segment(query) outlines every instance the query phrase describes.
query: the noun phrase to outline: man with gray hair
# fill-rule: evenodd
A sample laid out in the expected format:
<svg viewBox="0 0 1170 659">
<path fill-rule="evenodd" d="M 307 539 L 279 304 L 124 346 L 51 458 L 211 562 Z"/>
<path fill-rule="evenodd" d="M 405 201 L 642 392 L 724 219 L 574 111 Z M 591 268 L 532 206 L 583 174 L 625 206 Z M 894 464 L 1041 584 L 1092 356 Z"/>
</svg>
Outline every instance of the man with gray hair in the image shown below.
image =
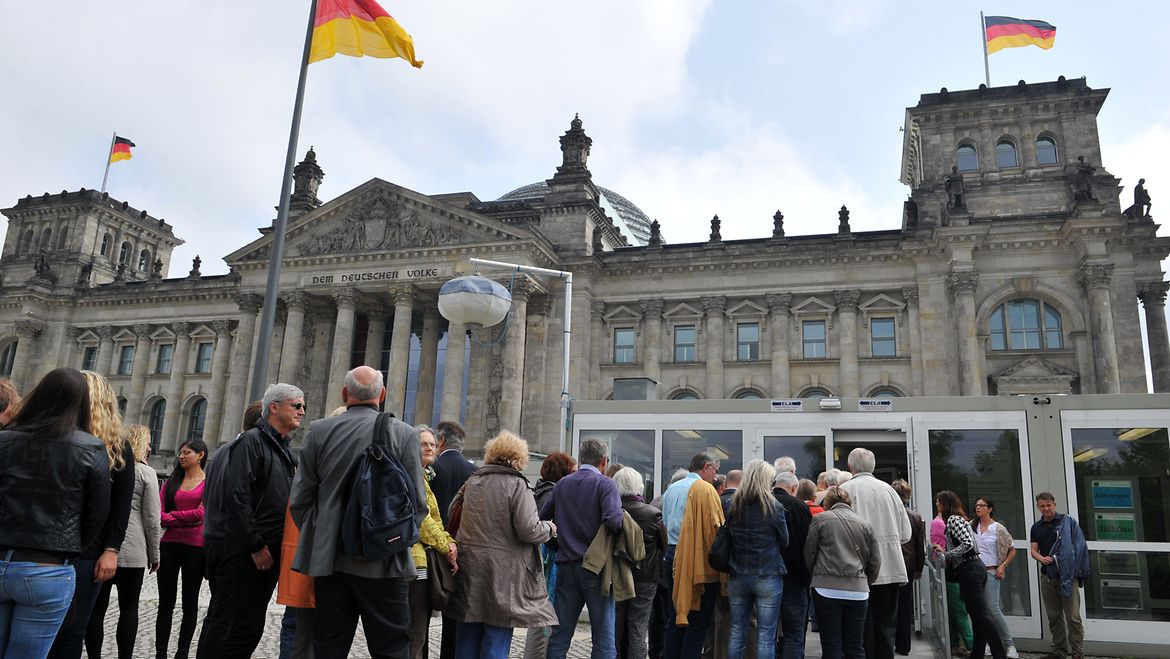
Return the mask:
<svg viewBox="0 0 1170 659">
<path fill-rule="evenodd" d="M 773 481 L 773 495 L 785 510 L 788 533 L 788 544 L 780 550 L 787 571 L 783 578 L 784 584 L 780 606 L 780 629 L 783 637 L 777 642 L 775 657 L 803 657 L 805 652 L 805 622 L 808 616 L 809 592 L 811 577 L 804 559 L 804 548 L 812 518 L 808 505 L 796 496 L 800 481 L 793 471 L 778 471 Z"/>
<path fill-rule="evenodd" d="M 776 472 L 780 473 L 785 472 L 796 473 L 796 463 L 793 457 L 783 456 L 775 459 L 774 466 Z"/>
<path fill-rule="evenodd" d="M 437 501 L 442 522 L 446 526 L 449 522 L 449 506 L 464 484 L 476 469 L 475 465 L 463 455 L 465 436 L 464 428 L 456 421 L 442 421 L 435 426 L 435 436 L 438 443 L 439 455 L 433 465 L 435 474 L 431 481 L 431 487 Z M 455 659 L 455 638 L 458 621 L 444 613 L 442 617 L 442 630 L 440 650 L 440 659 Z"/>
<path fill-rule="evenodd" d="M 198 650 L 198 657 L 245 657 L 251 655 L 261 639 L 266 621 L 267 606 L 277 582 L 285 517 L 296 463 L 289 446 L 289 434 L 300 427 L 305 411 L 304 392 L 291 384 L 279 383 L 270 386 L 264 393 L 261 417 L 254 427 L 241 434 L 231 445 L 222 482 L 223 491 L 209 498 L 215 505 L 205 505 L 205 520 L 224 529 L 223 540 L 208 568 L 210 578 L 216 585 L 203 625 Z"/>
<path fill-rule="evenodd" d="M 853 511 L 872 526 L 882 564 L 877 580 L 871 584 L 864 633 L 866 653 L 868 658 L 891 659 L 895 656 L 895 641 L 899 587 L 909 582 L 901 546 L 912 538 L 912 528 L 900 495 L 888 484 L 872 475 L 876 465 L 875 455 L 868 449 L 859 446 L 850 452 L 847 462 L 852 478 L 840 485 L 853 499 Z"/>
</svg>

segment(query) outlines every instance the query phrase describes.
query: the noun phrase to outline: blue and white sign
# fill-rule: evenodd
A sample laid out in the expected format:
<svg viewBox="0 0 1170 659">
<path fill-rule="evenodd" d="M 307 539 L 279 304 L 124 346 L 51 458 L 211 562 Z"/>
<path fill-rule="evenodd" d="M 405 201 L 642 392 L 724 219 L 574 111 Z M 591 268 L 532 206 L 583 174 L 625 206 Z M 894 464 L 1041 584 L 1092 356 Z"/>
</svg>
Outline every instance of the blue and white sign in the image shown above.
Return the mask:
<svg viewBox="0 0 1170 659">
<path fill-rule="evenodd" d="M 803 405 L 803 399 L 778 399 L 776 400 L 771 400 L 771 410 L 778 412 L 798 412 L 802 411 Z"/>
<path fill-rule="evenodd" d="M 859 399 L 858 406 L 859 411 L 890 411 L 892 408 L 893 400 L 888 398 L 879 398 L 875 399 Z"/>
</svg>

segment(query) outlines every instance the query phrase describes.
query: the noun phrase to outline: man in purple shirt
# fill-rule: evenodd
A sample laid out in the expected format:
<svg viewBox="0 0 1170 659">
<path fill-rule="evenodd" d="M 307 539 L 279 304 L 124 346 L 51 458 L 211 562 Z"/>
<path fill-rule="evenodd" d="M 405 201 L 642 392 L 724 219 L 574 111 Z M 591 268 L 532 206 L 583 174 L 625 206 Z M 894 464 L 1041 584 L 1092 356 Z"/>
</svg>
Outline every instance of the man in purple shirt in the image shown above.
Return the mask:
<svg viewBox="0 0 1170 659">
<path fill-rule="evenodd" d="M 578 460 L 580 467 L 578 471 L 562 478 L 555 487 L 540 513 L 541 520 L 552 520 L 556 525 L 559 548 L 556 559 L 558 570 L 553 603 L 560 623 L 549 640 L 547 653 L 548 659 L 562 659 L 566 656 L 582 607 L 587 605 L 592 631 L 591 659 L 613 659 L 616 655 L 615 632 L 615 601 L 613 596 L 602 596 L 599 576 L 582 568 L 582 557 L 603 525 L 615 533 L 621 530 L 623 517 L 620 497 L 616 485 L 603 473 L 608 465 L 608 446 L 597 439 L 586 439 L 580 444 Z"/>
</svg>

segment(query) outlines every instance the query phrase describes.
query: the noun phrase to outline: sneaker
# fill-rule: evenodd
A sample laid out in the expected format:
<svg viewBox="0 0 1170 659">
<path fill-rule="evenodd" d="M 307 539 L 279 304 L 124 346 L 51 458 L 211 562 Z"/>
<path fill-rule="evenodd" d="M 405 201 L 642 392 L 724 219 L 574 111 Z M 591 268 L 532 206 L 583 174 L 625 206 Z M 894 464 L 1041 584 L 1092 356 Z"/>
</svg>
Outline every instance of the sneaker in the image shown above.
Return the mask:
<svg viewBox="0 0 1170 659">
<path fill-rule="evenodd" d="M 1006 657 L 1009 659 L 1019 659 L 1019 654 L 1015 646 L 1013 645 L 1008 647 L 1006 650 Z"/>
</svg>

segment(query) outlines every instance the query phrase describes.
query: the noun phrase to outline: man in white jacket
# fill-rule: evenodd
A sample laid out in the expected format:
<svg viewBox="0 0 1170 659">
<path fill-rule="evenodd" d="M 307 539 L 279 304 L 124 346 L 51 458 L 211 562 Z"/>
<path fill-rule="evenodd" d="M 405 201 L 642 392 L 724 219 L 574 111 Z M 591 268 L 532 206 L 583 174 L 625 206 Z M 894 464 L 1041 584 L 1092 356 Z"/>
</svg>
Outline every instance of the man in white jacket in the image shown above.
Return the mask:
<svg viewBox="0 0 1170 659">
<path fill-rule="evenodd" d="M 893 659 L 897 616 L 898 589 L 909 581 L 901 551 L 901 545 L 911 539 L 912 529 L 901 498 L 891 486 L 873 476 L 875 457 L 872 451 L 859 447 L 850 452 L 847 463 L 853 478 L 839 486 L 852 496 L 854 512 L 871 524 L 881 557 L 881 566 L 878 579 L 870 587 L 864 636 L 867 659 Z"/>
</svg>

